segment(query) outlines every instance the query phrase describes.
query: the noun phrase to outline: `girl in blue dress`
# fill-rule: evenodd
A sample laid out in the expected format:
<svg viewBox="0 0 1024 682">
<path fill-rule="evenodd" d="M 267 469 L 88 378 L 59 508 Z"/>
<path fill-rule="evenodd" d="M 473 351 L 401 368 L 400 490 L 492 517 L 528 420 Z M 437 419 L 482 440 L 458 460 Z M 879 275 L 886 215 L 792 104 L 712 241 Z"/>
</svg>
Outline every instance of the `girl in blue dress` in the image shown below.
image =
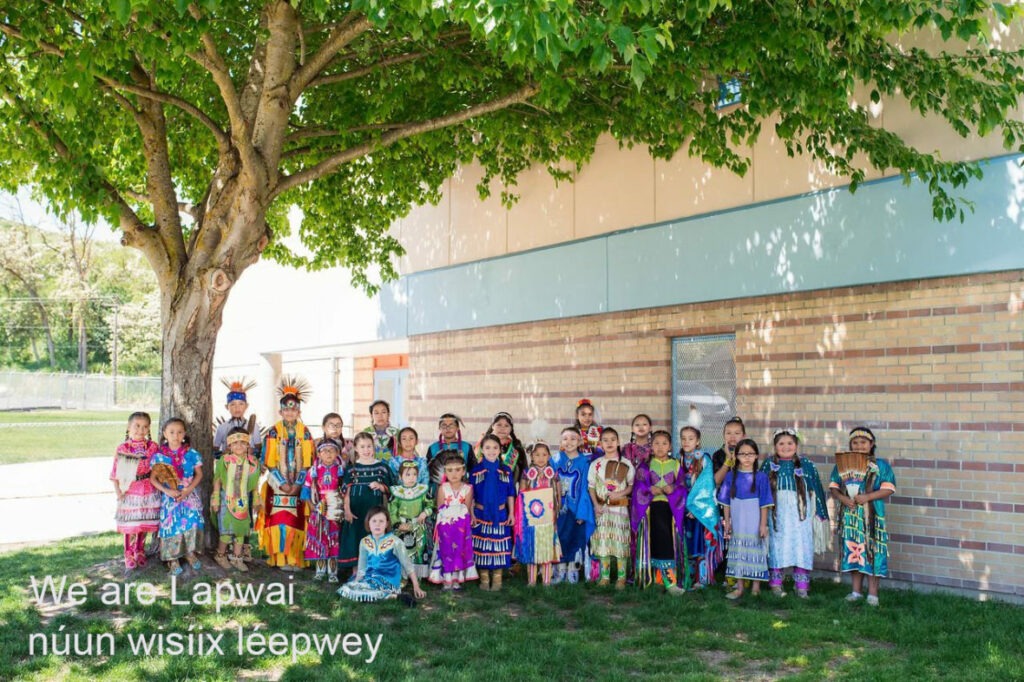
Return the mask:
<svg viewBox="0 0 1024 682">
<path fill-rule="evenodd" d="M 351 579 L 336 592 L 342 597 L 353 601 L 372 602 L 395 598 L 400 594 L 402 577 L 408 578 L 412 585 L 414 597 L 420 599 L 425 596 L 403 542 L 391 532 L 391 522 L 387 508 L 378 506 L 370 509 L 366 516 L 365 527 L 368 533 L 359 543 L 359 556 L 357 568 Z"/>
</svg>

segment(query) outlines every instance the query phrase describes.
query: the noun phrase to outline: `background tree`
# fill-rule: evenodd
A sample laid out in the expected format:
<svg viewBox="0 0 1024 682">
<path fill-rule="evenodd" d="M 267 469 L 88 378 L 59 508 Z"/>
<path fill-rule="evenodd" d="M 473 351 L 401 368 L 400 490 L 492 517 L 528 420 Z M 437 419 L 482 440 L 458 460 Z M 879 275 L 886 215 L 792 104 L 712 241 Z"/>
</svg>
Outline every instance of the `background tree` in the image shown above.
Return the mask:
<svg viewBox="0 0 1024 682">
<path fill-rule="evenodd" d="M 922 114 L 937 113 L 962 133 L 999 131 L 1009 149 L 1021 145 L 1021 123 L 1008 115 L 1022 93 L 1021 54 L 990 45 L 994 19 L 1010 22 L 1014 10 L 979 0 L 780 0 L 733 7 L 730 0 L 514 0 L 429 2 L 425 0 L 280 1 L 162 0 L 11 0 L 0 23 L 0 141 L 11 157 L 0 164 L 0 184 L 10 188 L 31 183 L 61 211 L 79 210 L 87 221 L 103 216 L 122 229 L 123 243 L 144 253 L 159 282 L 162 328 L 163 414 L 183 416 L 207 453 L 212 355 L 225 301 L 241 272 L 265 252 L 282 262 L 312 268 L 348 265 L 357 284 L 373 289 L 368 273 L 378 266 L 384 277 L 395 276 L 391 258 L 401 248 L 386 230 L 413 205 L 437 200 L 440 185 L 462 163 L 475 159 L 483 166 L 482 194 L 494 177 L 512 187 L 518 173 L 533 163 L 545 164 L 556 177 L 568 177 L 555 163 L 582 166 L 605 131 L 626 143 L 645 143 L 661 158 L 683 149 L 709 163 L 744 173 L 750 161 L 738 151 L 755 139 L 769 116 L 790 153 L 808 153 L 858 185 L 868 166 L 918 175 L 932 191 L 936 215 L 949 218 L 961 210 L 948 191 L 980 173 L 972 164 L 948 163 L 909 147 L 892 132 L 872 126 L 863 107 L 851 106 L 851 93 L 865 83 L 873 99 L 902 95 Z M 893 38 L 919 28 L 959 40 L 956 49 L 934 53 L 895 45 Z M 301 206 L 304 256 L 283 246 L 290 204 Z M 740 83 L 744 104 L 723 115 L 717 107 L 719 78 Z M 267 307 L 278 323 L 293 325 L 284 296 Z"/>
</svg>

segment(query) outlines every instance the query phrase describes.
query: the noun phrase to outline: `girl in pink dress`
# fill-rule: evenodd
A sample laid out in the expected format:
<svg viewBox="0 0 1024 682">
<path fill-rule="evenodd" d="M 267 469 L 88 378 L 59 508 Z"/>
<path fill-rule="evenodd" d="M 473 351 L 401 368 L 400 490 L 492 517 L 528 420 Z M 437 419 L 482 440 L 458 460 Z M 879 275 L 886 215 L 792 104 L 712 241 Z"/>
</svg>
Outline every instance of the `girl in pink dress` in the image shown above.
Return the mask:
<svg viewBox="0 0 1024 682">
<path fill-rule="evenodd" d="M 110 476 L 118 499 L 116 515 L 117 531 L 124 535 L 124 562 L 127 570 L 143 567 L 146 563 L 144 548 L 146 534 L 159 531 L 161 497 L 150 480 L 151 459 L 159 447 L 150 438 L 151 419 L 146 412 L 135 412 L 129 418 L 125 441 L 118 446 Z"/>
<path fill-rule="evenodd" d="M 472 540 L 472 518 L 470 513 L 473 503 L 473 488 L 463 480 L 465 473 L 465 464 L 460 453 L 448 453 L 444 462 L 444 477 L 438 491 L 437 505 L 438 511 L 435 529 L 435 555 L 429 579 L 432 583 L 443 584 L 444 590 L 458 590 L 463 582 L 477 579 L 478 575 L 475 567 Z"/>
</svg>

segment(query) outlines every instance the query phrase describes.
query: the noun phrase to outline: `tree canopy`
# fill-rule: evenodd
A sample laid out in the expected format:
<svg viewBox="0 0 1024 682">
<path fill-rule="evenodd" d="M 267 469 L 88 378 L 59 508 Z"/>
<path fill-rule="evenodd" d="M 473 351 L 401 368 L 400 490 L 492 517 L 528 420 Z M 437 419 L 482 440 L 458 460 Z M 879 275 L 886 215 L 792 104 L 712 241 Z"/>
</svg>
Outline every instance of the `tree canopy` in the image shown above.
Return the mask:
<svg viewBox="0 0 1024 682">
<path fill-rule="evenodd" d="M 772 116 L 776 132 L 792 153 L 807 152 L 858 184 L 868 165 L 918 175 L 932 190 L 937 216 L 954 217 L 959 209 L 949 190 L 978 173 L 971 164 L 944 162 L 872 124 L 863 108 L 849 105 L 854 87 L 869 87 L 871 99 L 902 96 L 920 113 L 935 112 L 960 132 L 1000 133 L 1008 149 L 1021 148 L 1022 123 L 1008 115 L 1022 93 L 1021 53 L 992 44 L 997 21 L 1014 22 L 1017 9 L 979 0 L 781 0 L 769 3 L 733 3 L 727 0 L 618 0 L 364 1 L 291 1 L 21 0 L 7 3 L 0 25 L 0 143 L 0 184 L 9 189 L 29 183 L 57 209 L 106 218 L 123 229 L 126 243 L 146 252 L 160 280 L 200 274 L 187 265 L 201 256 L 206 267 L 220 266 L 235 239 L 234 262 L 251 262 L 262 249 L 283 262 L 313 268 L 347 265 L 365 286 L 367 267 L 376 264 L 392 276 L 391 255 L 400 248 L 386 230 L 413 205 L 437 200 L 440 185 L 461 164 L 476 158 L 486 170 L 482 188 L 495 176 L 509 185 L 531 163 L 547 164 L 556 175 L 588 158 L 599 135 L 609 131 L 622 142 L 649 144 L 654 154 L 666 158 L 681 148 L 707 162 L 743 173 L 750 162 L 740 151 Z M 912 30 L 933 30 L 958 44 L 945 52 L 901 48 L 894 39 Z M 279 238 L 289 230 L 285 211 L 292 203 L 302 208 L 302 253 L 291 252 Z M 743 104 L 724 114 L 717 107 L 720 80 L 740 83 Z M 257 208 L 240 221 L 225 220 L 240 201 Z M 231 282 L 239 269 L 224 270 Z"/>
</svg>

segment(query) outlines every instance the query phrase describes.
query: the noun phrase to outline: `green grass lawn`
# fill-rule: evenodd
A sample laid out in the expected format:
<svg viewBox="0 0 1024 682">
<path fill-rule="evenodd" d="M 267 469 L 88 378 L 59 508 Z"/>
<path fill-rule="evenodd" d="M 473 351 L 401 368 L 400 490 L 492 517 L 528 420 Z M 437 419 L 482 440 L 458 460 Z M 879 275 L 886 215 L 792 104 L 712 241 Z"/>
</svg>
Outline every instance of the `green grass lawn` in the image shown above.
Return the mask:
<svg viewBox="0 0 1024 682">
<path fill-rule="evenodd" d="M 117 445 L 123 441 L 129 410 L 109 411 L 41 410 L 21 412 L 0 412 L 0 465 L 32 461 L 112 455 Z M 152 414 L 154 425 L 158 424 L 158 414 Z"/>
<path fill-rule="evenodd" d="M 881 609 L 843 603 L 846 587 L 816 580 L 809 601 L 765 596 L 732 604 L 716 588 L 674 599 L 655 591 L 616 591 L 588 586 L 527 589 L 518 579 L 508 580 L 502 593 L 484 593 L 473 587 L 452 596 L 429 587 L 427 598 L 412 610 L 396 602 L 363 605 L 338 600 L 329 586 L 312 582 L 307 571 L 298 579 L 294 606 L 229 607 L 218 615 L 213 606 L 171 605 L 166 597 L 149 606 L 110 607 L 99 602 L 99 584 L 119 578 L 120 536 L 108 534 L 0 556 L 0 679 L 141 680 L 226 680 L 243 679 L 326 680 L 380 680 L 403 679 L 464 680 L 578 679 L 619 680 L 627 677 L 662 680 L 987 680 L 1024 679 L 1024 609 L 1001 603 L 984 603 L 943 595 L 884 590 Z M 375 662 L 368 664 L 360 657 L 303 655 L 293 664 L 290 655 L 239 656 L 235 632 L 240 625 L 250 631 L 259 624 L 263 633 L 365 633 L 384 636 Z M 127 645 L 128 634 L 185 631 L 226 631 L 224 656 L 132 656 Z M 56 633 L 63 624 L 65 633 L 117 633 L 114 657 L 27 656 L 29 633 Z M 90 599 L 77 610 L 40 612 L 29 599 L 29 575 L 75 575 L 91 581 Z M 151 565 L 137 580 L 166 586 L 163 568 Z M 247 579 L 281 581 L 284 575 L 262 568 Z M 221 573 L 209 562 L 204 574 Z"/>
</svg>

